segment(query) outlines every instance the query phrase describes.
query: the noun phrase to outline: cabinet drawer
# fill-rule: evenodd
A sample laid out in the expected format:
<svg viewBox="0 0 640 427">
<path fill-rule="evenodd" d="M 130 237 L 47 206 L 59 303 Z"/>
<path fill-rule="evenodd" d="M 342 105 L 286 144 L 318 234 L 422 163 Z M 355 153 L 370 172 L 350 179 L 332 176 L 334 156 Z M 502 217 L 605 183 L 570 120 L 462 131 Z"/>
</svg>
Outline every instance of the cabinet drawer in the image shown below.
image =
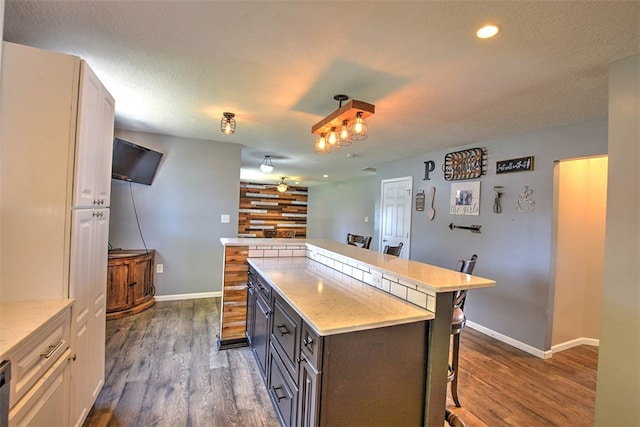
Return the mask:
<svg viewBox="0 0 640 427">
<path fill-rule="evenodd" d="M 261 276 L 254 271 L 252 277 L 254 285 L 258 291 L 258 295 L 262 298 L 264 303 L 270 305 L 269 303 L 271 298 L 271 285 L 264 280 Z"/>
<path fill-rule="evenodd" d="M 12 365 L 12 374 L 10 396 L 10 407 L 17 403 L 20 399 L 65 352 L 69 346 L 70 336 L 70 326 L 71 318 L 69 308 L 49 321 L 42 330 L 31 336 L 13 350 L 9 355 Z"/>
<path fill-rule="evenodd" d="M 271 341 L 279 352 L 288 371 L 293 378 L 297 378 L 298 368 L 297 358 L 299 353 L 299 337 L 301 318 L 289 307 L 287 303 L 276 297 L 273 301 L 273 320 L 271 328 Z"/>
<path fill-rule="evenodd" d="M 323 339 L 311 329 L 307 323 L 303 322 L 302 324 L 301 351 L 304 356 L 311 365 L 316 371 L 320 371 Z"/>
<path fill-rule="evenodd" d="M 298 389 L 285 368 L 283 362 L 278 355 L 278 353 L 272 345 L 270 348 L 270 378 L 268 390 L 270 397 L 275 405 L 282 424 L 286 427 L 290 427 L 295 425 L 297 403 Z"/>
</svg>

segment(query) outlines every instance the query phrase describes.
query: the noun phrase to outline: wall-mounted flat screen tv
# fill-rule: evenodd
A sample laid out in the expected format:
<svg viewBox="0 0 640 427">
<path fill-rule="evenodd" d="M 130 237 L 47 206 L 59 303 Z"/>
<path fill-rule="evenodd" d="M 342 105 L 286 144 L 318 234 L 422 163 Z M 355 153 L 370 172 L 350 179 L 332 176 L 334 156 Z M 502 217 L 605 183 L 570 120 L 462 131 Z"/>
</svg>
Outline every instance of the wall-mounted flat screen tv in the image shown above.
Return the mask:
<svg viewBox="0 0 640 427">
<path fill-rule="evenodd" d="M 143 184 L 147 185 L 151 185 L 164 154 L 118 138 L 114 138 L 112 170 L 112 178 L 120 180 Z"/>
</svg>

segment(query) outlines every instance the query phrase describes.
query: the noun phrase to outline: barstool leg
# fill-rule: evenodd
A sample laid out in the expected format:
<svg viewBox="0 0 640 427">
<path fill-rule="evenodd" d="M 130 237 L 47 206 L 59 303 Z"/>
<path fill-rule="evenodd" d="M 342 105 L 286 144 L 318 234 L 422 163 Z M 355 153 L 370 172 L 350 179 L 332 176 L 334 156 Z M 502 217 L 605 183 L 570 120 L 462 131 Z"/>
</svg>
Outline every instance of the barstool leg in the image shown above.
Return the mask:
<svg viewBox="0 0 640 427">
<path fill-rule="evenodd" d="M 459 400 L 457 391 L 458 371 L 459 352 L 460 342 L 460 333 L 458 333 L 453 335 L 452 361 L 452 366 L 453 376 L 451 384 L 451 391 L 452 397 L 455 403 L 456 407 L 461 407 Z"/>
</svg>

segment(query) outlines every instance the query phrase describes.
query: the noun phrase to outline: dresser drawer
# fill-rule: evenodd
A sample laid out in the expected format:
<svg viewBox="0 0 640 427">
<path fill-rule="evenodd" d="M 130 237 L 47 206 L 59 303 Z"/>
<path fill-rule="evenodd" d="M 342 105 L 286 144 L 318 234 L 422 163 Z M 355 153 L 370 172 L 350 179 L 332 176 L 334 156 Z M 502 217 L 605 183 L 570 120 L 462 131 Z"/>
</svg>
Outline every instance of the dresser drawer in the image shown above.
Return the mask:
<svg viewBox="0 0 640 427">
<path fill-rule="evenodd" d="M 10 397 L 10 407 L 17 403 L 20 399 L 65 352 L 69 348 L 70 336 L 70 324 L 71 320 L 70 309 L 66 309 L 53 318 L 39 331 L 32 335 L 13 349 L 8 356 L 12 364 L 12 371 Z"/>
</svg>

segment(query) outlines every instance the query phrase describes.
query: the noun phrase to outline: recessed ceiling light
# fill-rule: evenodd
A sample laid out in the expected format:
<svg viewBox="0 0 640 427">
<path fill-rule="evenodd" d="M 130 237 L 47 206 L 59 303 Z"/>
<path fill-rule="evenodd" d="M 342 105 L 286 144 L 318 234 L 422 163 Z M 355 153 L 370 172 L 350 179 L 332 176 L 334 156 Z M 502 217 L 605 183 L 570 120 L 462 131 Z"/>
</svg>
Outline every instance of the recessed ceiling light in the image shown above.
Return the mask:
<svg viewBox="0 0 640 427">
<path fill-rule="evenodd" d="M 499 26 L 493 24 L 489 24 L 480 28 L 476 33 L 478 38 L 480 38 L 484 39 L 494 37 L 500 30 Z"/>
<path fill-rule="evenodd" d="M 324 178 L 328 178 L 328 175 L 326 174 L 323 175 Z"/>
</svg>

